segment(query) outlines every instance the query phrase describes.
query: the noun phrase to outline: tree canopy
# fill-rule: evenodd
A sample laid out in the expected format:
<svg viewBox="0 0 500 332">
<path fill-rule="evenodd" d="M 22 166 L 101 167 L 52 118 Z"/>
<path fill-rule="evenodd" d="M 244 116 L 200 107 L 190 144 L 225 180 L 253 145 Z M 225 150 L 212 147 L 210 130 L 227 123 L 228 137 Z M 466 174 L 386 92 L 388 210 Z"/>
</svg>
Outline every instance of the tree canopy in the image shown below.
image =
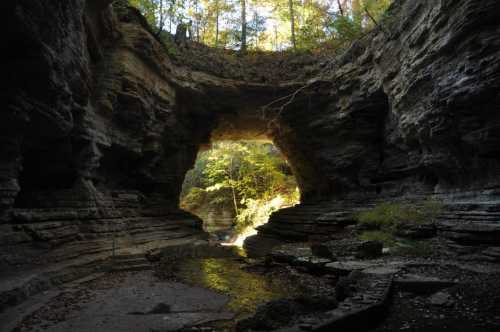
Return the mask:
<svg viewBox="0 0 500 332">
<path fill-rule="evenodd" d="M 266 221 L 270 213 L 280 208 L 298 203 L 299 195 L 297 184 L 286 161 L 274 145 L 267 143 L 254 142 L 250 141 L 228 142 L 216 142 L 211 150 L 200 152 L 194 167 L 186 176 L 181 197 L 181 207 L 190 211 L 195 211 L 201 208 L 207 209 L 219 205 L 231 206 L 235 213 L 235 222 L 237 231 L 241 231 L 248 226 Z"/>
<path fill-rule="evenodd" d="M 340 47 L 358 38 L 378 24 L 382 19 L 392 0 L 129 0 L 129 4 L 136 7 L 142 12 L 159 36 L 164 32 L 175 33 L 178 24 L 187 25 L 190 39 L 215 47 L 246 50 L 264 50 L 279 51 L 289 49 L 313 49 L 322 46 Z"/>
</svg>

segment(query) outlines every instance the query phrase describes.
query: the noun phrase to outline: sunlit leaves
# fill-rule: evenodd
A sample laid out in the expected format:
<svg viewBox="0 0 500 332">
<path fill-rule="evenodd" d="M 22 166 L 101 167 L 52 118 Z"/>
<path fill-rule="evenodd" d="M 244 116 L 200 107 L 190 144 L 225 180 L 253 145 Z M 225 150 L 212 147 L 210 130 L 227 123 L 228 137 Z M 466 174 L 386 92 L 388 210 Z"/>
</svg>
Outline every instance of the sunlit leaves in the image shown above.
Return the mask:
<svg viewBox="0 0 500 332">
<path fill-rule="evenodd" d="M 307 50 L 320 48 L 330 45 L 337 47 L 345 46 L 371 29 L 382 19 L 392 0 L 293 0 L 290 8 L 290 0 L 246 0 L 247 49 L 283 50 L 291 47 L 291 20 L 294 19 L 295 40 L 296 48 Z M 155 31 L 168 31 L 174 34 L 177 23 L 189 24 L 189 31 L 193 34 L 192 39 L 214 47 L 238 49 L 242 46 L 242 12 L 241 0 L 129 0 L 130 4 L 140 9 Z"/>
<path fill-rule="evenodd" d="M 261 219 L 276 209 L 275 204 L 278 200 L 283 205 L 295 204 L 300 199 L 297 185 L 288 165 L 279 152 L 272 144 L 255 142 L 218 142 L 209 150 L 200 153 L 194 168 L 186 178 L 182 196 L 182 206 L 186 208 L 193 207 L 198 207 L 202 204 L 213 206 L 221 205 L 232 206 L 237 216 L 237 222 L 240 228 L 256 220 L 251 218 Z M 205 191 L 205 195 L 201 194 L 200 190 Z M 263 211 L 252 211 L 252 209 L 258 209 Z M 196 203 L 191 200 L 198 200 Z"/>
</svg>

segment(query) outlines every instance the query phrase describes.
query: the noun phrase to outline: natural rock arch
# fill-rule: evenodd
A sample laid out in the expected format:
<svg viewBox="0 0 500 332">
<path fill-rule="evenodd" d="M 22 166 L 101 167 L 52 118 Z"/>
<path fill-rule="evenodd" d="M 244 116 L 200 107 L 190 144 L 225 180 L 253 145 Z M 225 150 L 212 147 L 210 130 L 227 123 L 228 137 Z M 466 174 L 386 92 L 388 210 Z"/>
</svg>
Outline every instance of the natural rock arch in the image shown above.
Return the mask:
<svg viewBox="0 0 500 332">
<path fill-rule="evenodd" d="M 131 243 L 155 243 L 159 246 L 182 239 L 188 242 L 203 237 L 196 219 L 176 210 L 183 176 L 193 163 L 198 147 L 210 141 L 210 135 L 235 135 L 225 123 L 235 124 L 238 133 L 253 133 L 271 123 L 269 135 L 290 160 L 301 187 L 304 205 L 277 214 L 260 234 L 275 241 L 300 240 L 341 229 L 338 221 L 360 208 L 395 197 L 433 195 L 455 205 L 454 191 L 470 192 L 463 199 L 475 201 L 477 211 L 491 213 L 482 203 L 489 201 L 499 188 L 498 111 L 500 66 L 497 60 L 500 48 L 495 14 L 500 10 L 498 1 L 465 0 L 435 4 L 425 1 L 396 1 L 391 10 L 390 30 L 381 26 L 340 55 L 260 55 L 255 59 L 220 54 L 201 45 L 189 44 L 171 54 L 157 41 L 137 11 L 116 6 L 95 6 L 96 1 L 70 0 L 63 3 L 34 1 L 8 4 L 5 13 L 12 28 L 5 66 L 9 88 L 5 91 L 7 106 L 1 117 L 0 204 L 4 247 L 21 248 L 18 260 L 27 262 L 41 251 L 32 243 L 43 243 L 47 259 L 67 259 L 53 248 L 81 240 L 80 252 L 109 252 L 109 241 L 91 245 L 92 241 L 108 238 L 110 225 Z M 476 223 L 469 228 L 444 222 L 442 230 L 449 238 L 473 238 L 480 242 L 500 234 L 500 228 L 486 217 L 487 231 Z M 278 99 L 277 108 L 262 118 L 262 107 Z M 2 262 L 7 265 L 14 260 L 8 250 L 3 250 Z M 41 12 L 48 15 L 49 26 L 36 19 Z M 134 229 L 141 229 L 143 236 L 135 236 Z M 456 209 L 465 208 L 458 201 Z"/>
<path fill-rule="evenodd" d="M 336 128 L 323 128 L 321 118 L 328 106 L 321 94 L 309 93 L 294 97 L 293 102 L 284 109 L 265 107 L 283 97 L 266 96 L 267 91 L 273 90 L 268 85 L 258 91 L 253 91 L 248 95 L 242 90 L 237 96 L 221 93 L 215 93 L 216 99 L 212 93 L 205 98 L 213 100 L 210 105 L 208 101 L 200 106 L 182 104 L 181 109 L 188 109 L 196 114 L 198 106 L 204 114 L 200 119 L 205 125 L 204 129 L 197 127 L 197 132 L 205 132 L 204 136 L 207 140 L 236 139 L 268 139 L 278 146 L 290 163 L 298 182 L 305 201 L 312 201 L 333 196 L 341 197 L 351 189 L 364 187 L 368 190 L 373 190 L 377 168 L 383 160 L 382 149 L 385 124 L 390 106 L 384 92 L 380 90 L 360 102 L 361 108 L 335 124 Z M 328 158 L 339 158 L 335 155 L 337 149 L 350 153 L 344 161 L 340 160 L 335 170 L 329 170 Z M 291 95 L 300 88 L 293 87 L 285 96 Z M 286 97 L 280 104 L 286 104 L 293 97 Z M 311 128 L 304 128 L 303 123 L 312 123 Z M 184 100 L 192 100 L 196 98 L 192 96 Z M 218 99 L 224 104 L 217 104 Z"/>
</svg>

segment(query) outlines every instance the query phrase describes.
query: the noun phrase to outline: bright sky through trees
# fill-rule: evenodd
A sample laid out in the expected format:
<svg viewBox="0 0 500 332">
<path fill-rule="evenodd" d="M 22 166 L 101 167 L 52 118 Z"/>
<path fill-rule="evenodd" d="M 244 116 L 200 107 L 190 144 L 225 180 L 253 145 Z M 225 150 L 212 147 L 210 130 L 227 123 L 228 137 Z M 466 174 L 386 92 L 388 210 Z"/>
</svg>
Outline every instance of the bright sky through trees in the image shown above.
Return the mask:
<svg viewBox="0 0 500 332">
<path fill-rule="evenodd" d="M 382 18 L 392 0 L 129 0 L 130 4 L 139 8 L 159 35 L 165 32 L 175 33 L 178 24 L 186 24 L 192 35 L 192 39 L 214 47 L 233 49 L 240 49 L 244 43 L 248 49 L 278 51 L 294 47 L 298 49 L 314 49 L 322 46 L 331 47 L 339 47 L 357 38 L 376 25 Z"/>
</svg>

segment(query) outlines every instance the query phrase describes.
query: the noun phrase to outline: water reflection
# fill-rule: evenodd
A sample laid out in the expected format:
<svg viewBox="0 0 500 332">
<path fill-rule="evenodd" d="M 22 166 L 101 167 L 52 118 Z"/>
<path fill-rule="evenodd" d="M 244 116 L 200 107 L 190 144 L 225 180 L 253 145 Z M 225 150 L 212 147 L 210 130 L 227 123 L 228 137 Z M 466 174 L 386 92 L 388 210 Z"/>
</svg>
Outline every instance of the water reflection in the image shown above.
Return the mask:
<svg viewBox="0 0 500 332">
<path fill-rule="evenodd" d="M 184 281 L 199 286 L 213 289 L 223 293 L 230 297 L 228 308 L 240 317 L 254 313 L 258 305 L 262 304 L 271 300 L 293 296 L 297 292 L 291 285 L 280 279 L 269 277 L 265 275 L 245 270 L 242 263 L 234 259 L 211 259 L 191 259 L 180 262 L 177 269 L 178 277 Z"/>
</svg>

